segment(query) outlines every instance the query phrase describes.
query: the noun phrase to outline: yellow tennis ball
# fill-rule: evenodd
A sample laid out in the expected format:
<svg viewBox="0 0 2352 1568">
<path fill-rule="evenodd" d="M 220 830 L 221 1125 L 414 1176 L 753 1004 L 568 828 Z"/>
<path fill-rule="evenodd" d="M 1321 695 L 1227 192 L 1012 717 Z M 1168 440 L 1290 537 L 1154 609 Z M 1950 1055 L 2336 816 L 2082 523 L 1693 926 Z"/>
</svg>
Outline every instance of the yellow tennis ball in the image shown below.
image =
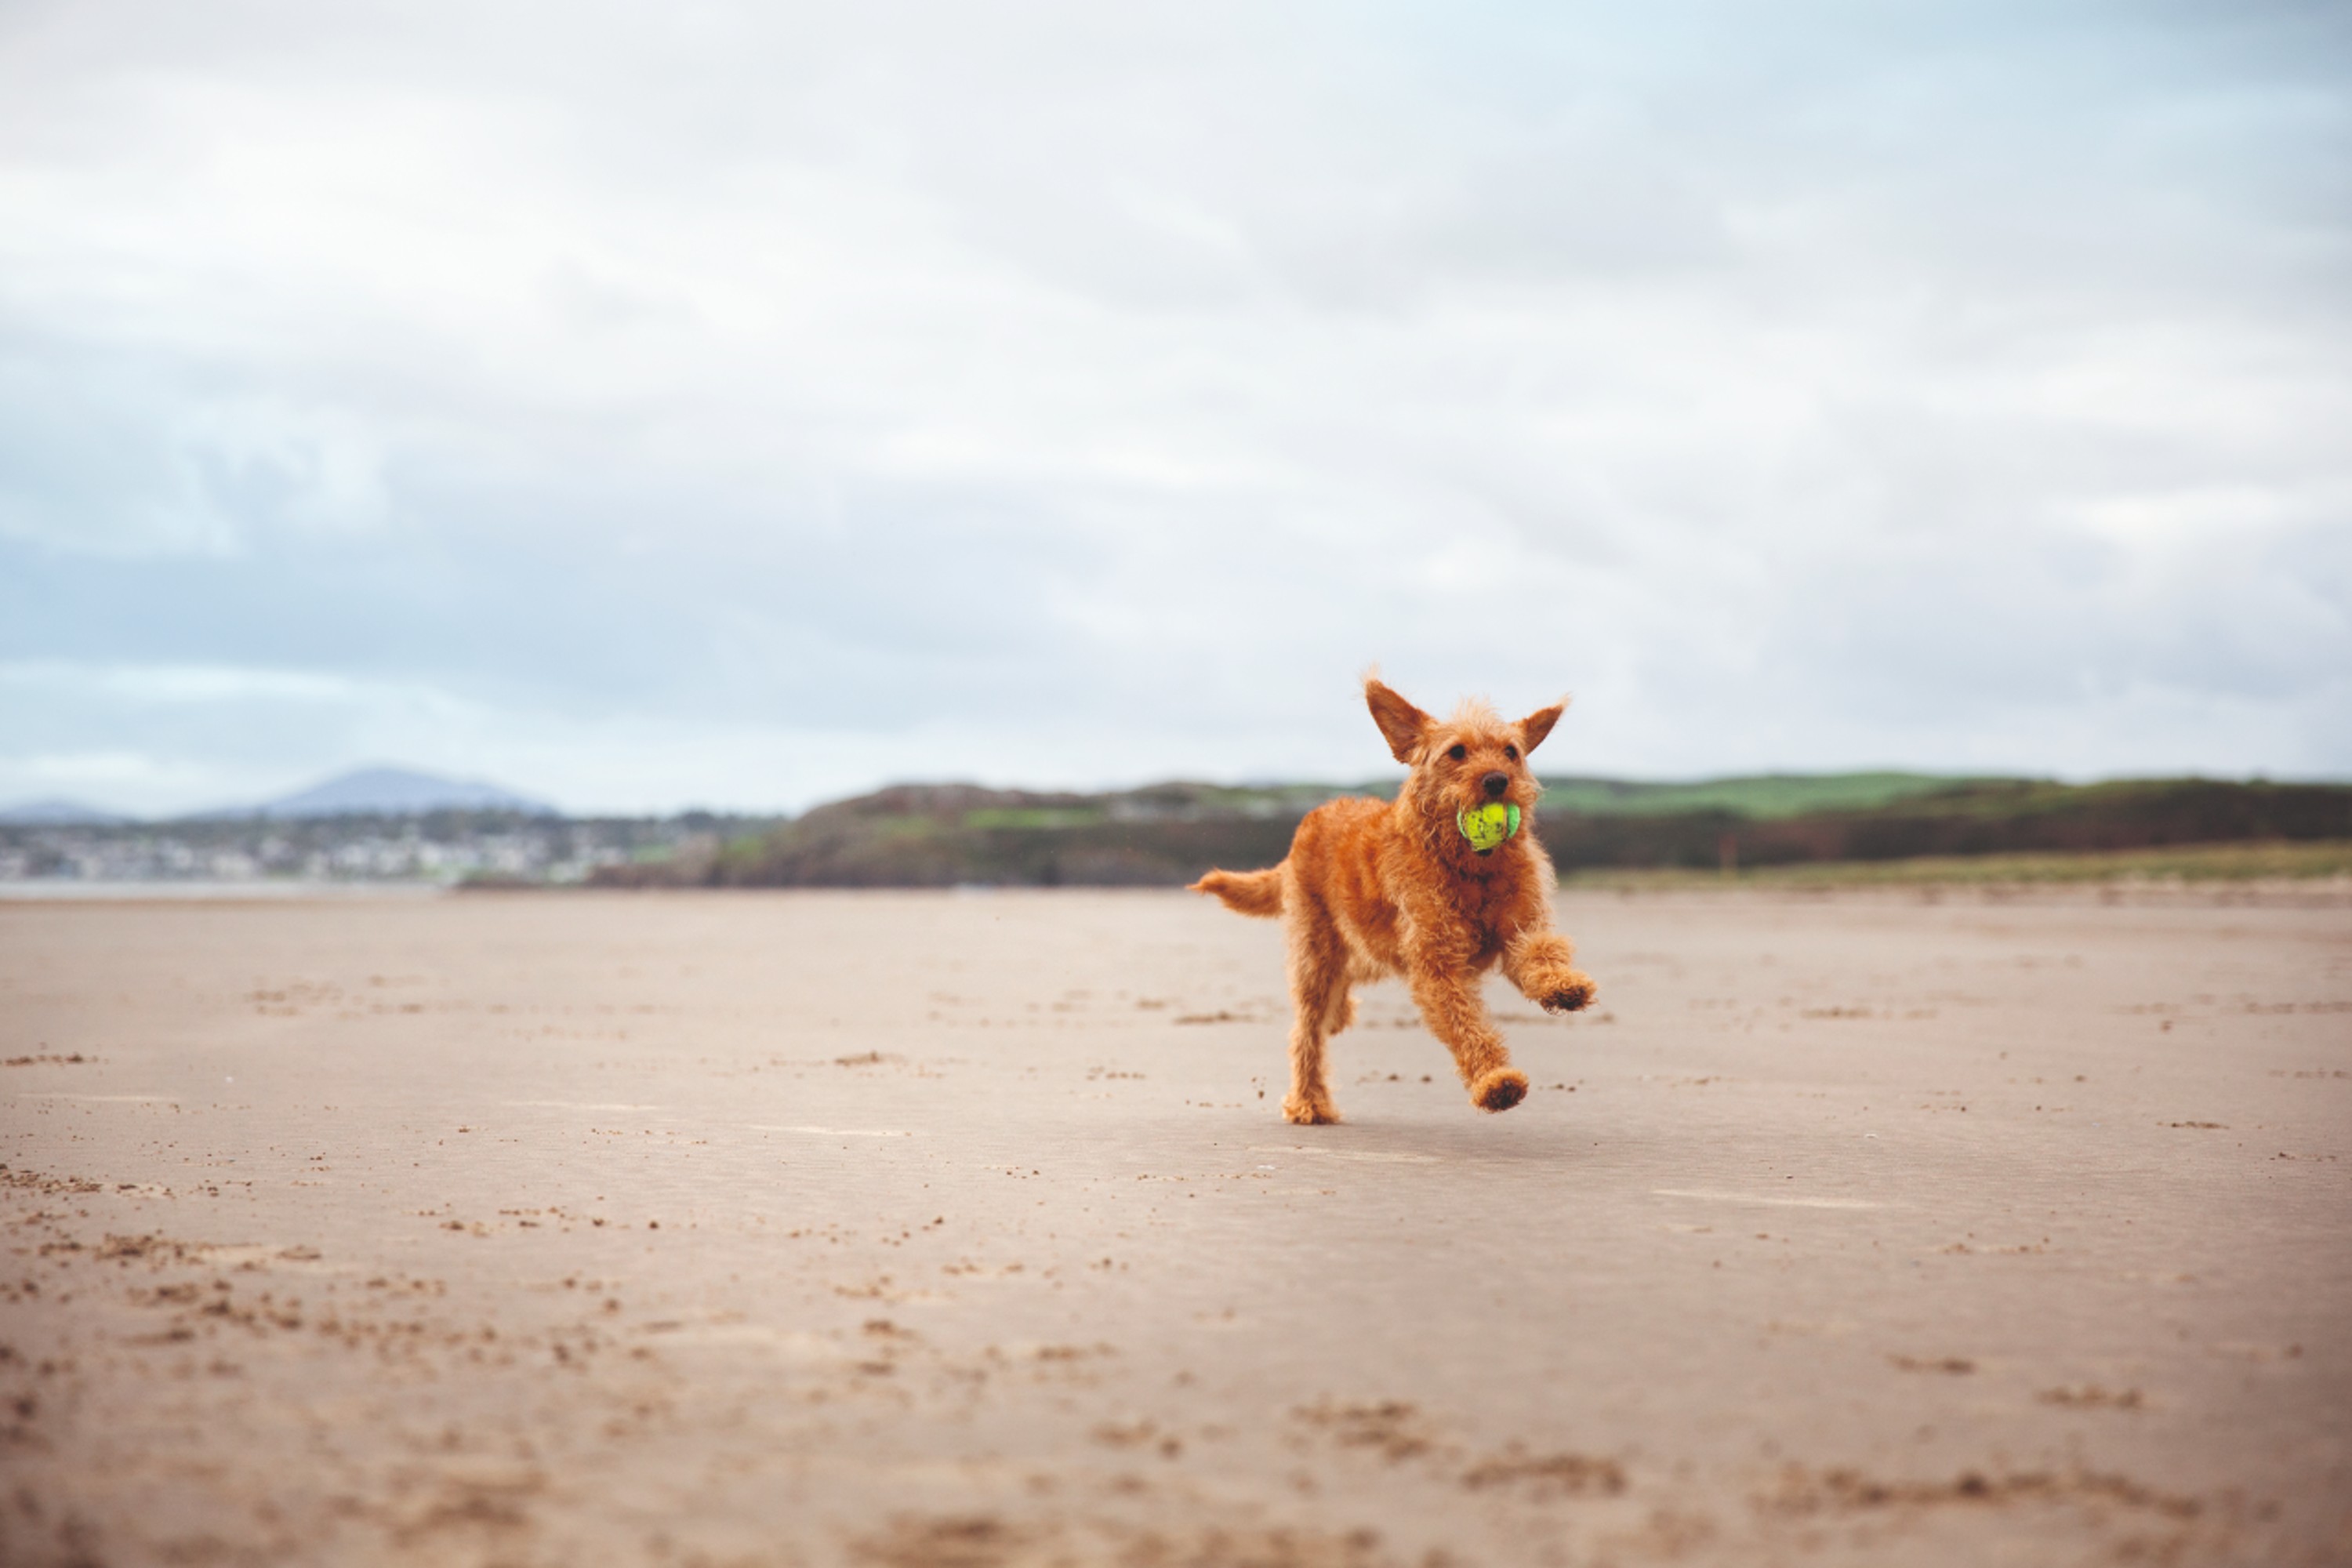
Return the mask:
<svg viewBox="0 0 2352 1568">
<path fill-rule="evenodd" d="M 1506 803 L 1488 803 L 1471 810 L 1457 813 L 1457 826 L 1477 854 L 1486 855 L 1517 834 L 1520 825 L 1520 808 Z"/>
</svg>

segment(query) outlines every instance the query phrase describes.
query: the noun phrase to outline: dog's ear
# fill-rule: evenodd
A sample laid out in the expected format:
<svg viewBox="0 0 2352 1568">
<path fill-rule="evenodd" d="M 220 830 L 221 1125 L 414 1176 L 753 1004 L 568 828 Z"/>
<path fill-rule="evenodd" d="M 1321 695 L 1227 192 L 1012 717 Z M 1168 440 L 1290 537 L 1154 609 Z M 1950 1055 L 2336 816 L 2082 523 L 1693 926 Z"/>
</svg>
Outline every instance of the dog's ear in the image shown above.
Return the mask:
<svg viewBox="0 0 2352 1568">
<path fill-rule="evenodd" d="M 1375 677 L 1366 677 L 1365 694 L 1370 710 L 1397 761 L 1410 764 L 1417 754 L 1423 738 L 1433 720 Z"/>
<path fill-rule="evenodd" d="M 1518 726 L 1521 735 L 1522 754 L 1532 753 L 1549 734 L 1563 713 L 1568 702 L 1564 700 L 1538 710 L 1520 721 Z"/>
</svg>

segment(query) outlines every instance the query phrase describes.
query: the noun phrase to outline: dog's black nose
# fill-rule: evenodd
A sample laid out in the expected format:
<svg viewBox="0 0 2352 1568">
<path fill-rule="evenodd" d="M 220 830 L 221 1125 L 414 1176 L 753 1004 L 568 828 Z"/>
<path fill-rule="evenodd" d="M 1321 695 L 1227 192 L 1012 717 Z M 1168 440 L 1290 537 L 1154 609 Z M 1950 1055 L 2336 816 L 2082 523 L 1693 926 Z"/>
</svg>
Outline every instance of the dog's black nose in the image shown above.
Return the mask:
<svg viewBox="0 0 2352 1568">
<path fill-rule="evenodd" d="M 1499 798 L 1507 792 L 1509 783 L 1507 776 L 1500 772 L 1490 772 L 1482 779 L 1482 788 L 1489 798 Z"/>
</svg>

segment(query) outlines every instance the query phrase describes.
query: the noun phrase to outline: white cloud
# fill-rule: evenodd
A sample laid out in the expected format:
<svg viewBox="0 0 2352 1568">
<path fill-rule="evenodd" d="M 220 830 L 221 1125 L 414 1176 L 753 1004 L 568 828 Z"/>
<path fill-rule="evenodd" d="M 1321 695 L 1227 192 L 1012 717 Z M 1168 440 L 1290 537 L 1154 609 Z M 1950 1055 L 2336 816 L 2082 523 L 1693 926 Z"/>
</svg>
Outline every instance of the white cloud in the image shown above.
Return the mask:
<svg viewBox="0 0 2352 1568">
<path fill-rule="evenodd" d="M 2314 11 L 2028 13 L 1462 12 L 1444 23 L 1332 8 L 595 7 L 248 5 L 15 11 L 0 30 L 0 660 L 341 682 L 332 699 L 257 684 L 238 735 L 212 735 L 151 694 L 0 684 L 5 752 L 207 754 L 299 777 L 372 757 L 465 767 L 575 805 L 793 802 L 904 774 L 1092 783 L 1163 773 L 1354 775 L 1377 765 L 1349 683 L 1375 657 L 1437 703 L 1472 689 L 1517 705 L 1578 689 L 1553 766 L 1633 773 L 1848 764 L 2339 773 L 2352 769 L 2352 474 L 2345 180 L 2322 151 L 2352 116 L 2346 32 Z"/>
</svg>

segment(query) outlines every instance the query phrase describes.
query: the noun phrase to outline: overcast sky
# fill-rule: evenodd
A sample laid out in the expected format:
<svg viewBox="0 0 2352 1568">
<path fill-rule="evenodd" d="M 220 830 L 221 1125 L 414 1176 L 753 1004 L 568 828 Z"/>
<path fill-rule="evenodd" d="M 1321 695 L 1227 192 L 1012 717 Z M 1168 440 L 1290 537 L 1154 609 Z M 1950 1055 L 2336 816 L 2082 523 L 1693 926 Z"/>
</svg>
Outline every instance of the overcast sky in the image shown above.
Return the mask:
<svg viewBox="0 0 2352 1568">
<path fill-rule="evenodd" d="M 797 806 L 899 778 L 1096 786 L 1171 776 L 1371 778 L 1388 767 L 1354 683 L 1370 663 L 1428 707 L 1482 691 L 1514 711 L 1574 692 L 1545 771 L 1658 776 L 1872 765 L 2042 773 L 2352 776 L 2352 12 L 2339 4 L 1050 5 L 0 3 L 0 799 L 60 795 L 147 813 L 256 798 L 369 761 L 487 776 L 576 809 Z"/>
</svg>

